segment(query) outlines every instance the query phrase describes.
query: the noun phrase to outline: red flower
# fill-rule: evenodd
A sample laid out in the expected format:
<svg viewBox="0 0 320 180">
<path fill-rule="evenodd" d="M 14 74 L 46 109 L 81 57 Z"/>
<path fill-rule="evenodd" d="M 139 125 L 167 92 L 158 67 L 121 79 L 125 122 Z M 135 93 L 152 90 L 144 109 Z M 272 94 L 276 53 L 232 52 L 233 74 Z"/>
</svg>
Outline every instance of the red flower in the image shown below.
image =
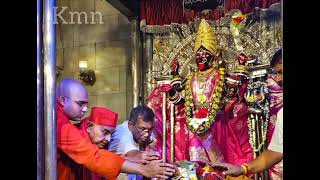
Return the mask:
<svg viewBox="0 0 320 180">
<path fill-rule="evenodd" d="M 208 109 L 206 108 L 199 108 L 195 113 L 195 117 L 198 118 L 206 118 L 208 114 Z"/>
<path fill-rule="evenodd" d="M 234 17 L 233 20 L 238 24 L 240 24 L 245 18 L 245 16 L 243 15 L 239 15 L 241 16 Z"/>
<path fill-rule="evenodd" d="M 238 58 L 239 64 L 245 65 L 243 64 L 246 63 L 248 60 L 248 58 L 245 54 L 241 53 Z"/>
</svg>

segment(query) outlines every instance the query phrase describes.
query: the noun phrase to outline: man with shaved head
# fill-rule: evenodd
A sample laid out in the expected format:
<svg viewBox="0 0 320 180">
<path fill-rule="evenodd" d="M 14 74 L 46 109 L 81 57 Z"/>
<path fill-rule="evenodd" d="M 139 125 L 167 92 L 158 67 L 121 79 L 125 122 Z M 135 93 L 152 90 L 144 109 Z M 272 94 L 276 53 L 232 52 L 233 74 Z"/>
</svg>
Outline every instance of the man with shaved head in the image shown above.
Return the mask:
<svg viewBox="0 0 320 180">
<path fill-rule="evenodd" d="M 78 81 L 72 79 L 66 78 L 58 85 L 57 90 L 57 96 L 58 100 L 63 107 L 64 112 L 69 118 L 71 123 L 74 124 L 80 124 L 81 122 L 81 118 L 83 117 L 87 110 L 88 100 L 88 93 L 85 87 Z"/>
<path fill-rule="evenodd" d="M 85 87 L 77 80 L 66 78 L 61 81 L 57 88 L 57 135 L 58 157 L 58 174 L 59 180 L 68 179 L 62 175 L 72 173 L 75 180 L 80 173 L 76 170 L 78 165 L 82 165 L 91 171 L 110 179 L 116 179 L 117 175 L 121 172 L 137 174 L 141 174 L 149 178 L 153 177 L 158 178 L 165 179 L 173 175 L 175 171 L 173 165 L 167 163 L 163 163 L 159 161 L 154 161 L 148 164 L 148 166 L 129 161 L 104 149 L 100 149 L 96 144 L 92 144 L 90 140 L 82 135 L 78 125 L 81 123 L 82 118 L 87 110 L 88 102 L 88 93 Z"/>
</svg>

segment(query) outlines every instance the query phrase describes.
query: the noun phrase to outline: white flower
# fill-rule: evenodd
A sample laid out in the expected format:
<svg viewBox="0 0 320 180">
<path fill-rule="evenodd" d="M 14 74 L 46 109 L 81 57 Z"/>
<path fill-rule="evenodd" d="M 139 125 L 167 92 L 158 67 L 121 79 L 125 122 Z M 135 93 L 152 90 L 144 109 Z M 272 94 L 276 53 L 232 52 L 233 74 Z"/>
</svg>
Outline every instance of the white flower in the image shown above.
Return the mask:
<svg viewBox="0 0 320 180">
<path fill-rule="evenodd" d="M 198 122 L 196 118 L 191 118 L 190 123 L 189 121 L 189 125 L 195 128 L 196 130 L 199 126 Z"/>
<path fill-rule="evenodd" d="M 208 121 L 210 119 L 206 118 L 199 118 L 199 121 L 198 119 L 199 124 L 203 124 L 201 123 Z"/>
<path fill-rule="evenodd" d="M 203 118 L 203 122 L 209 121 L 209 119 L 207 118 Z"/>
<path fill-rule="evenodd" d="M 189 123 L 189 125 L 195 128 L 195 129 L 199 128 L 199 124 L 200 125 L 204 122 L 209 121 L 209 119 L 207 118 L 189 118 L 191 119 Z"/>
</svg>

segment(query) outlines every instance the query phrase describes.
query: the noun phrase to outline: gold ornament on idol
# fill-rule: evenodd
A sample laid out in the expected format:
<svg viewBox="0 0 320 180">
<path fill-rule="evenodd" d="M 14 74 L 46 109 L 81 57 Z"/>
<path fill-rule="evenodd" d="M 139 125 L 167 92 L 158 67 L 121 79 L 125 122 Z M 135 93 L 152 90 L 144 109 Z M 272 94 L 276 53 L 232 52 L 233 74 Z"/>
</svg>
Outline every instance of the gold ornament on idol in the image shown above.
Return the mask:
<svg viewBox="0 0 320 180">
<path fill-rule="evenodd" d="M 205 19 L 202 19 L 199 25 L 199 28 L 197 32 L 196 37 L 194 49 L 195 54 L 198 51 L 201 46 L 205 48 L 213 54 L 216 54 L 218 50 L 217 39 L 215 33 L 213 29 L 208 23 Z"/>
</svg>

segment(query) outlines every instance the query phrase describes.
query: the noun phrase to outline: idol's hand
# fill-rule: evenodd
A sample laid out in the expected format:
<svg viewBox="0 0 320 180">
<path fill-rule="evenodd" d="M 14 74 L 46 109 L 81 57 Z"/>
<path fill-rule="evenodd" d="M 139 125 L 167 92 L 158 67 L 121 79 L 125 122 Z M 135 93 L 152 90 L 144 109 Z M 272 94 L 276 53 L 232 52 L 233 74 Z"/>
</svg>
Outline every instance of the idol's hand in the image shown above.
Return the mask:
<svg viewBox="0 0 320 180">
<path fill-rule="evenodd" d="M 164 84 L 159 87 L 160 91 L 165 92 L 169 92 L 173 87 L 169 84 Z"/>
<path fill-rule="evenodd" d="M 236 176 L 234 177 L 239 176 L 244 174 L 244 170 L 241 166 L 229 164 L 230 163 L 214 163 L 216 164 L 211 164 L 211 166 L 215 169 L 219 170 L 220 172 L 221 170 L 224 175 Z"/>
<path fill-rule="evenodd" d="M 179 71 L 178 73 L 179 69 L 180 66 L 178 60 L 176 58 L 172 60 L 171 67 L 172 72 L 173 76 L 175 76 L 179 75 Z"/>
</svg>

